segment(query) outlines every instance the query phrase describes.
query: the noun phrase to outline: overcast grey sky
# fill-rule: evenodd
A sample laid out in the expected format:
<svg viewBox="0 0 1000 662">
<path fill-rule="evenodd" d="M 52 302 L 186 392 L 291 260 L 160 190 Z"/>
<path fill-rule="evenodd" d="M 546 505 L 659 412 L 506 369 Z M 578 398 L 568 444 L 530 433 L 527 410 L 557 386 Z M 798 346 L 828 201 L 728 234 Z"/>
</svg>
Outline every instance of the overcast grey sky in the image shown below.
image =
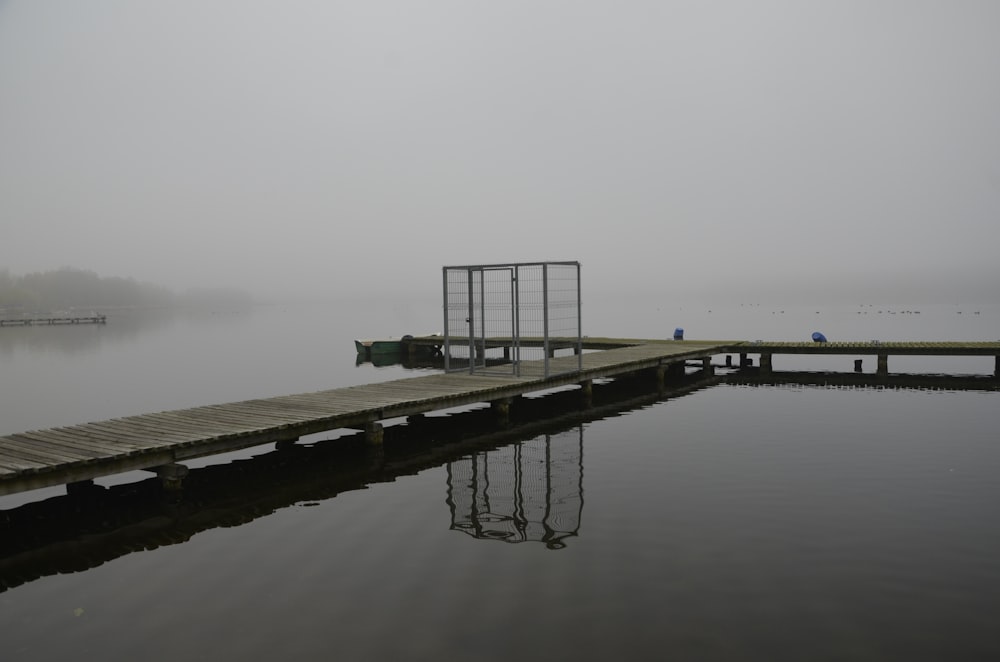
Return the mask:
<svg viewBox="0 0 1000 662">
<path fill-rule="evenodd" d="M 667 296 L 693 293 L 824 297 L 838 291 L 863 302 L 878 297 L 998 298 L 1000 219 L 1000 2 L 959 0 L 482 1 L 468 0 L 0 0 L 0 266 L 16 273 L 73 266 L 183 289 L 192 286 L 242 286 L 268 295 L 282 290 L 335 293 L 404 287 L 433 294 L 440 289 L 440 266 L 466 263 L 579 259 L 586 290 L 657 287 Z"/>
</svg>

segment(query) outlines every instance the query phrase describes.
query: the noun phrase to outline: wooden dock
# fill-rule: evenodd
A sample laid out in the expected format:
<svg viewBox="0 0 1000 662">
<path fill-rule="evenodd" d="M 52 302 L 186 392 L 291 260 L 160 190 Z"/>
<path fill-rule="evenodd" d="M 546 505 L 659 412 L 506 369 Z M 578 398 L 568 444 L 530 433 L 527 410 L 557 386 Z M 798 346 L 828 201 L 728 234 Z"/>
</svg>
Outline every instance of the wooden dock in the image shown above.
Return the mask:
<svg viewBox="0 0 1000 662">
<path fill-rule="evenodd" d="M 147 414 L 64 427 L 0 436 L 0 495 L 55 485 L 76 483 L 137 469 L 157 471 L 167 487 L 178 486 L 188 470 L 182 463 L 186 460 L 270 443 L 294 441 L 303 436 L 341 428 L 364 429 L 370 443 L 381 443 L 382 421 L 478 403 L 489 403 L 502 421 L 516 396 L 572 385 L 579 386 L 585 403 L 595 380 L 649 371 L 661 389 L 665 380 L 693 361 L 710 373 L 714 355 L 739 354 L 741 367 L 750 365 L 750 355 L 760 355 L 759 372 L 769 373 L 773 354 L 845 354 L 878 356 L 881 375 L 890 355 L 994 355 L 997 375 L 1000 371 L 1000 343 L 774 343 L 730 341 L 687 341 L 599 338 L 587 338 L 584 349 L 607 349 L 548 359 L 550 377 L 543 376 L 542 361 L 522 361 L 518 375 L 479 374 L 452 372 L 314 392 Z M 435 341 L 432 337 L 412 339 L 418 343 Z"/>
<path fill-rule="evenodd" d="M 88 315 L 86 316 L 57 316 L 26 318 L 12 318 L 0 319 L 0 327 L 6 327 L 56 325 L 99 324 L 106 324 L 106 315 Z"/>
</svg>

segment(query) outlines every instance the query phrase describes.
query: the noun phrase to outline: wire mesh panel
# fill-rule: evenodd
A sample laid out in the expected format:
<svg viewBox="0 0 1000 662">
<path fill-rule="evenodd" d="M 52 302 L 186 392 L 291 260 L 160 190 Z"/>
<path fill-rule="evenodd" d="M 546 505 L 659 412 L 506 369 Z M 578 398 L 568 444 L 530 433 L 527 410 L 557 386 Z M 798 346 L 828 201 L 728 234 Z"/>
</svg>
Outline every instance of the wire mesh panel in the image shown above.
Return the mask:
<svg viewBox="0 0 1000 662">
<path fill-rule="evenodd" d="M 547 435 L 490 451 L 479 452 L 447 465 L 448 485 L 447 502 L 451 512 L 451 528 L 478 538 L 514 543 L 533 541 L 540 542 L 553 549 L 565 547 L 567 539 L 578 535 L 581 522 L 583 502 L 582 467 L 583 439 L 582 427 L 554 435 Z"/>
<path fill-rule="evenodd" d="M 445 358 L 445 370 L 519 374 L 525 361 L 536 361 L 534 367 L 547 376 L 580 370 L 581 364 L 580 266 L 578 262 L 542 262 L 443 267 Z M 552 361 L 559 353 L 577 356 L 577 361 Z"/>
</svg>

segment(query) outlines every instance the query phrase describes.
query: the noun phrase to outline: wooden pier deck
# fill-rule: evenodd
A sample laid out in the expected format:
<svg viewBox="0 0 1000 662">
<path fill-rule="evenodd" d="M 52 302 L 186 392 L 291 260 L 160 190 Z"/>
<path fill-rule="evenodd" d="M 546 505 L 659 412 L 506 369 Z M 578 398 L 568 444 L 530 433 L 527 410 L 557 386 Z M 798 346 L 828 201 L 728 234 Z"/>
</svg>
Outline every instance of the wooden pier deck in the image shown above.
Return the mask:
<svg viewBox="0 0 1000 662">
<path fill-rule="evenodd" d="M 548 359 L 550 377 L 543 376 L 542 361 L 523 361 L 518 375 L 442 373 L 366 385 L 146 414 L 45 430 L 29 431 L 0 437 L 0 495 L 54 485 L 69 484 L 138 469 L 157 471 L 168 485 L 179 481 L 187 470 L 181 463 L 190 459 L 275 442 L 293 441 L 302 436 L 341 428 L 364 429 L 373 443 L 380 441 L 381 421 L 477 403 L 490 403 L 501 417 L 513 397 L 568 385 L 581 385 L 585 393 L 594 379 L 609 378 L 647 370 L 654 371 L 661 384 L 665 374 L 697 359 L 709 371 L 713 355 L 738 353 L 744 366 L 747 354 L 760 354 L 760 372 L 769 372 L 772 354 L 873 354 L 879 357 L 879 372 L 883 375 L 888 355 L 993 355 L 1000 374 L 1000 342 L 970 343 L 795 343 L 587 338 L 585 349 L 607 349 Z M 414 342 L 433 342 L 422 338 Z"/>
<path fill-rule="evenodd" d="M 28 318 L 6 318 L 0 319 L 0 327 L 6 327 L 54 325 L 95 324 L 106 324 L 106 315 L 91 315 L 81 316 L 77 315 L 69 316 L 55 316 Z"/>
<path fill-rule="evenodd" d="M 721 347 L 718 343 L 689 343 L 637 345 L 583 355 L 583 371 L 547 378 L 536 375 L 527 361 L 521 376 L 474 375 L 466 373 L 436 374 L 359 386 L 154 413 L 44 430 L 29 431 L 0 437 L 0 495 L 42 487 L 78 482 L 138 469 L 158 470 L 165 478 L 182 477 L 175 467 L 185 460 L 274 442 L 293 441 L 302 436 L 342 428 L 366 429 L 376 439 L 384 420 L 477 403 L 498 403 L 523 394 L 712 355 Z M 577 356 L 554 358 L 552 362 L 571 362 L 575 369 Z"/>
</svg>

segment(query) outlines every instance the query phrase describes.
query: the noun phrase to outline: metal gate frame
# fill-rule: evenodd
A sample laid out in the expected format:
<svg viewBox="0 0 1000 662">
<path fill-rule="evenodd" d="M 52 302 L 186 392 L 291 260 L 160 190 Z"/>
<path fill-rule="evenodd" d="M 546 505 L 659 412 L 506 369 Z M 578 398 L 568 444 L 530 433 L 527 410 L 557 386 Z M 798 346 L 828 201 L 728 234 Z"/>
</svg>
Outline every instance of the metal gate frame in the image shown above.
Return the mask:
<svg viewBox="0 0 1000 662">
<path fill-rule="evenodd" d="M 552 360 L 557 349 L 572 349 L 578 358 L 573 368 L 563 367 L 558 375 L 582 370 L 582 328 L 580 273 L 580 262 L 563 261 L 451 266 L 443 267 L 444 359 L 446 371 L 466 370 L 471 374 L 504 374 L 521 375 L 522 362 L 537 353 L 542 361 L 544 377 L 554 376 Z M 564 344 L 556 345 L 553 338 L 569 339 Z M 502 350 L 502 357 L 489 355 L 498 350 Z"/>
</svg>

